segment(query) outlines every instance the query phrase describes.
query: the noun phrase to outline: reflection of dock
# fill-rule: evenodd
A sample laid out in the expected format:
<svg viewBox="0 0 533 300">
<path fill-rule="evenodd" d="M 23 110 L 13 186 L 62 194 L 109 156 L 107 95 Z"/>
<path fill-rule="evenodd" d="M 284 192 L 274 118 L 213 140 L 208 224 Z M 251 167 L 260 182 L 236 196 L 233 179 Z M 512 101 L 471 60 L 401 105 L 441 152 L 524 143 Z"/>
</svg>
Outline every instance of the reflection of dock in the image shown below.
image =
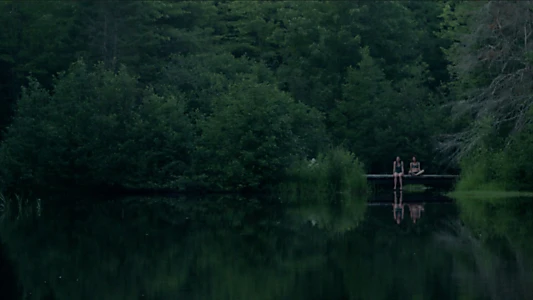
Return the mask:
<svg viewBox="0 0 533 300">
<path fill-rule="evenodd" d="M 408 175 L 403 175 L 402 180 L 404 185 L 415 184 L 423 185 L 431 187 L 442 188 L 452 187 L 459 177 L 458 175 L 440 175 L 424 174 L 416 176 Z M 369 183 L 376 185 L 387 185 L 392 186 L 394 179 L 392 174 L 367 174 L 366 177 Z"/>
<path fill-rule="evenodd" d="M 430 201 L 428 202 L 402 202 L 405 204 L 446 204 L 450 204 L 453 202 L 449 201 Z M 392 206 L 390 205 L 394 202 L 392 201 L 388 201 L 390 202 L 368 202 L 367 205 L 370 206 Z"/>
<path fill-rule="evenodd" d="M 427 193 L 414 193 L 402 192 L 402 202 L 405 204 L 449 204 L 454 203 L 452 199 L 441 194 Z M 368 206 L 391 205 L 394 201 L 394 196 L 393 192 L 389 193 L 381 193 L 372 197 L 368 201 Z M 400 192 L 397 192 L 397 197 L 400 198 Z"/>
</svg>

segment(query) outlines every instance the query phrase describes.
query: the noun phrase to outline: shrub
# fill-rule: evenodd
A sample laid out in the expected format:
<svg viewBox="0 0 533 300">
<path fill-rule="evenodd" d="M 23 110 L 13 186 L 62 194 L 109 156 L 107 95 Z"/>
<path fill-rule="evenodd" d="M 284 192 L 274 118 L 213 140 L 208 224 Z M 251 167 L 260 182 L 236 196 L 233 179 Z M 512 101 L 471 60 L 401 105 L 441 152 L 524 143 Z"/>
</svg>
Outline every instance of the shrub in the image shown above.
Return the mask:
<svg viewBox="0 0 533 300">
<path fill-rule="evenodd" d="M 288 181 L 282 186 L 283 194 L 291 200 L 310 202 L 325 202 L 349 201 L 361 199 L 365 199 L 369 189 L 362 163 L 351 153 L 345 150 L 339 148 L 335 148 L 319 155 L 316 160 L 301 160 L 293 164 L 287 171 Z"/>
<path fill-rule="evenodd" d="M 0 158 L 3 170 L 6 174 L 4 185 L 42 187 L 69 187 L 124 186 L 143 187 L 147 185 L 157 187 L 172 184 L 182 175 L 188 163 L 193 134 L 192 126 L 184 113 L 182 102 L 179 97 L 161 97 L 148 88 L 141 88 L 136 78 L 132 76 L 123 68 L 117 73 L 106 70 L 101 64 L 91 70 L 81 61 L 72 65 L 68 72 L 61 74 L 55 82 L 53 92 L 47 91 L 33 79 L 18 103 L 13 123 L 8 129 L 6 137 L 0 148 Z"/>
<path fill-rule="evenodd" d="M 228 93 L 223 95 L 214 102 L 213 114 L 203 121 L 198 121 L 201 132 L 195 154 L 195 164 L 196 172 L 211 187 L 224 190 L 259 189 L 276 185 L 284 179 L 284 171 L 295 159 L 313 151 L 324 135 L 322 116 L 315 110 L 295 101 L 287 94 L 268 84 L 246 80 L 231 86 Z"/>
</svg>

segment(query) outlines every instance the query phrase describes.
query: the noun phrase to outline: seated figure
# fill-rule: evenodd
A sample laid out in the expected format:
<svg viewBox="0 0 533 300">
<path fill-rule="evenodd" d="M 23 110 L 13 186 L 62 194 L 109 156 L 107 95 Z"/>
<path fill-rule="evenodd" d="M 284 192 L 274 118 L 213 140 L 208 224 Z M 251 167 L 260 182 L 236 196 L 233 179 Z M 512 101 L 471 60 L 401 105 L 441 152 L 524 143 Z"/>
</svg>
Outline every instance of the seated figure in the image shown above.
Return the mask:
<svg viewBox="0 0 533 300">
<path fill-rule="evenodd" d="M 400 185 L 400 190 L 402 190 L 402 177 L 404 174 L 404 168 L 403 161 L 401 161 L 399 155 L 393 163 L 393 170 L 394 184 L 394 188 L 395 190 L 397 186 L 397 182 L 399 179 Z"/>
<path fill-rule="evenodd" d="M 412 161 L 409 166 L 409 170 L 408 174 L 414 176 L 416 176 L 421 174 L 425 171 L 420 168 L 420 162 L 419 162 L 415 159 L 417 158 L 413 156 Z"/>
</svg>

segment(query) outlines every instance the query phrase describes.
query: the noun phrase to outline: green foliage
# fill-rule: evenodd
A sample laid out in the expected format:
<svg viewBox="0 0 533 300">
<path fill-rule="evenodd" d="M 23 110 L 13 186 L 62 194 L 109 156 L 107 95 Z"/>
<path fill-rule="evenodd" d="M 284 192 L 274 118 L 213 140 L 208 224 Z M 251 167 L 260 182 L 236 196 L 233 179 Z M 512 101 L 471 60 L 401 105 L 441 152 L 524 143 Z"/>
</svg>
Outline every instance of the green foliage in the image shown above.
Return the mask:
<svg viewBox="0 0 533 300">
<path fill-rule="evenodd" d="M 529 155 L 533 150 L 533 124 L 530 123 L 525 125 L 524 129 L 508 137 L 502 138 L 488 122 L 485 126 L 480 127 L 477 132 L 479 139 L 477 150 L 472 151 L 462 159 L 461 166 L 462 170 L 461 179 L 456 187 L 458 191 L 479 190 L 531 190 L 533 177 L 533 163 Z M 507 144 L 502 146 L 503 142 Z"/>
<path fill-rule="evenodd" d="M 415 79 L 405 80 L 400 81 L 396 84 L 386 78 L 385 73 L 377 62 L 370 56 L 368 47 L 360 50 L 362 59 L 357 68 L 349 68 L 346 81 L 343 87 L 343 98 L 332 112 L 331 117 L 335 129 L 334 134 L 337 140 L 359 156 L 371 170 L 382 170 L 389 173 L 390 163 L 397 154 L 404 158 L 416 155 L 419 160 L 427 162 L 431 166 L 430 160 L 431 146 L 431 133 L 426 130 L 429 128 L 438 129 L 439 118 L 434 117 L 439 111 L 425 89 L 421 88 L 422 82 L 427 75 L 423 66 L 413 66 L 410 71 Z"/>
<path fill-rule="evenodd" d="M 453 80 L 447 85 L 453 102 L 454 134 L 449 135 L 448 148 L 459 154 L 463 174 L 457 188 L 461 190 L 484 189 L 531 190 L 532 169 L 531 160 L 527 155 L 531 149 L 531 89 L 532 83 L 529 76 L 523 76 L 530 71 L 529 50 L 528 46 L 531 42 L 531 3 L 521 2 L 452 1 L 444 6 L 441 36 L 451 40 L 452 44 L 445 50 Z"/>
<path fill-rule="evenodd" d="M 0 140 L 4 135 L 4 129 L 11 123 L 16 99 L 20 97 L 21 87 L 28 84 L 26 77 L 30 74 L 46 86 L 50 86 L 54 75 L 58 72 L 65 70 L 74 59 L 77 50 L 73 46 L 70 34 L 74 21 L 72 17 L 76 6 L 66 2 L 53 2 L 47 3 L 43 2 L 11 1 L 0 2 L 0 25 L 3 29 L 0 34 Z"/>
<path fill-rule="evenodd" d="M 464 158 L 461 162 L 462 170 L 460 179 L 456 186 L 456 190 L 460 191 L 477 190 L 505 190 L 506 181 L 502 180 L 502 169 L 503 165 L 499 159 L 500 153 L 489 152 L 486 148 L 481 148 L 481 149 Z"/>
<path fill-rule="evenodd" d="M 320 114 L 302 104 L 294 102 L 289 96 L 270 85 L 246 80 L 230 86 L 228 93 L 215 100 L 213 107 L 213 114 L 199 124 L 201 132 L 196 151 L 197 155 L 196 164 L 199 174 L 206 177 L 210 184 L 216 185 L 220 188 L 261 188 L 265 184 L 270 184 L 278 182 L 283 178 L 285 168 L 295 159 L 319 147 L 323 132 Z M 306 128 L 302 128 L 300 124 L 305 124 Z"/>
<path fill-rule="evenodd" d="M 366 201 L 366 196 L 369 190 L 363 166 L 353 154 L 340 148 L 335 148 L 324 153 L 320 153 L 317 158 L 310 161 L 306 160 L 300 160 L 290 166 L 287 170 L 287 175 L 288 181 L 282 185 L 282 197 L 286 198 L 288 201 L 300 203 L 333 203 L 339 201 L 345 203 Z"/>
<path fill-rule="evenodd" d="M 53 93 L 47 91 L 35 81 L 25 90 L 17 108 L 17 114 L 0 149 L 10 178 L 8 184 L 47 186 L 65 186 L 142 185 L 155 186 L 172 183 L 182 175 L 189 161 L 188 151 L 192 142 L 192 128 L 184 113 L 183 103 L 177 98 L 164 98 L 155 94 L 149 89 L 142 90 L 136 79 L 123 68 L 117 74 L 105 70 L 101 64 L 93 71 L 89 71 L 83 62 L 78 62 L 66 73 L 61 74 L 55 82 Z"/>
<path fill-rule="evenodd" d="M 296 161 L 313 157 L 328 147 L 342 146 L 353 153 L 373 172 L 389 172 L 390 157 L 415 155 L 427 166 L 426 171 L 436 170 L 443 164 L 436 155 L 432 137 L 446 129 L 443 112 L 437 106 L 444 101 L 437 86 L 447 78 L 446 61 L 438 48 L 448 45 L 450 37 L 436 35 L 442 3 L 358 2 L 280 2 L 264 1 L 249 3 L 235 1 L 123 2 L 112 0 L 44 4 L 35 2 L 5 1 L 0 4 L 0 23 L 5 30 L 0 33 L 0 108 L 0 138 L 5 142 L 0 153 L 0 180 L 4 186 L 20 185 L 61 186 L 184 187 L 191 186 L 228 190 L 271 186 L 284 178 L 284 170 Z M 86 63 L 85 72 L 69 66 L 82 58 Z"/>
<path fill-rule="evenodd" d="M 172 55 L 168 63 L 162 71 L 156 85 L 158 90 L 170 95 L 179 94 L 183 94 L 187 102 L 187 111 L 199 118 L 213 113 L 213 101 L 222 94 L 226 94 L 229 90 L 229 87 L 245 79 L 253 80 L 259 82 L 271 83 L 275 81 L 270 71 L 264 66 L 256 63 L 245 57 L 237 58 L 228 53 L 203 53 L 192 55 Z"/>
<path fill-rule="evenodd" d="M 91 1 L 80 1 L 76 6 L 77 10 L 74 17 L 77 21 L 75 31 L 79 37 L 73 44 L 79 46 L 81 54 L 92 63 L 101 61 L 110 69 L 116 70 L 122 65 L 126 65 L 137 74 L 143 82 L 154 82 L 160 69 L 172 54 L 189 54 L 207 50 L 210 45 L 209 38 L 209 19 L 214 17 L 213 2 L 191 2 L 187 1 L 177 2 L 162 1 L 140 2 L 125 2 L 114 0 L 97 2 Z"/>
</svg>

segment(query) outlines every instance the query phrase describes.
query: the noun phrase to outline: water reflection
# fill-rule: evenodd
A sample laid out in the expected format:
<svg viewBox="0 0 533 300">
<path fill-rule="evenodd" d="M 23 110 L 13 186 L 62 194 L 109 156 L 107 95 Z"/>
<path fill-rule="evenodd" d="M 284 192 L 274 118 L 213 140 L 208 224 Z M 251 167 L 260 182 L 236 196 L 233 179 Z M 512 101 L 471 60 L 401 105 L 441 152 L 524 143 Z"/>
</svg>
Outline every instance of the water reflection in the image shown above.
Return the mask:
<svg viewBox="0 0 533 300">
<path fill-rule="evenodd" d="M 287 215 L 287 220 L 291 220 L 297 224 L 308 224 L 312 227 L 323 230 L 324 234 L 341 234 L 346 233 L 357 228 L 364 220 L 367 207 L 366 202 L 364 200 L 360 201 L 333 203 L 319 203 L 295 205 L 289 206 L 286 211 Z"/>
<path fill-rule="evenodd" d="M 487 299 L 533 299 L 533 291 L 530 287 L 533 282 L 533 245 L 530 241 L 533 237 L 533 210 L 530 205 L 532 199 L 526 198 L 519 198 L 473 199 L 465 196 L 457 198 L 457 205 L 460 211 L 461 223 L 457 222 L 453 223 L 453 235 L 442 233 L 441 238 L 449 251 L 454 254 L 454 274 L 460 283 L 462 294 Z"/>
<path fill-rule="evenodd" d="M 401 227 L 390 223 L 390 193 L 386 205 L 373 206 L 361 201 L 343 201 L 332 203 L 281 204 L 271 199 L 232 196 L 185 199 L 156 197 L 117 199 L 113 201 L 70 201 L 71 205 L 60 205 L 42 200 L 40 215 L 27 213 L 22 217 L 12 216 L 0 222 L 0 234 L 21 286 L 24 299 L 447 299 L 532 299 L 530 291 L 533 248 L 530 242 L 533 229 L 533 213 L 517 204 L 474 204 L 458 201 L 458 205 L 432 203 L 430 199 L 423 205 L 409 194 L 397 193 L 393 202 L 408 209 L 413 222 L 403 222 Z"/>
<path fill-rule="evenodd" d="M 408 205 L 410 213 L 410 214 L 413 224 L 416 224 L 416 221 L 421 218 L 421 215 L 424 210 L 424 205 L 422 204 L 410 204 Z"/>
<path fill-rule="evenodd" d="M 409 214 L 410 218 L 413 224 L 417 224 L 416 223 L 421 217 L 422 213 L 424 210 L 424 203 L 410 202 L 405 203 L 403 200 L 403 190 L 398 193 L 394 190 L 394 199 L 392 204 L 393 214 L 394 221 L 399 225 L 403 220 L 405 215 L 406 205 L 410 213 Z M 432 200 L 436 198 L 427 197 Z"/>
<path fill-rule="evenodd" d="M 403 194 L 401 191 L 399 194 L 399 202 L 398 200 L 398 196 L 396 190 L 394 193 L 393 212 L 394 219 L 398 225 L 399 224 L 400 224 L 404 217 L 405 204 L 403 202 Z"/>
<path fill-rule="evenodd" d="M 452 262 L 454 276 L 460 283 L 460 293 L 468 298 L 497 299 L 533 299 L 533 292 L 530 287 L 533 282 L 531 253 L 528 255 L 511 240 L 506 239 L 487 245 L 467 227 L 457 222 L 453 224 L 454 234 L 444 234 L 440 237 L 447 250 L 454 254 Z"/>
</svg>

